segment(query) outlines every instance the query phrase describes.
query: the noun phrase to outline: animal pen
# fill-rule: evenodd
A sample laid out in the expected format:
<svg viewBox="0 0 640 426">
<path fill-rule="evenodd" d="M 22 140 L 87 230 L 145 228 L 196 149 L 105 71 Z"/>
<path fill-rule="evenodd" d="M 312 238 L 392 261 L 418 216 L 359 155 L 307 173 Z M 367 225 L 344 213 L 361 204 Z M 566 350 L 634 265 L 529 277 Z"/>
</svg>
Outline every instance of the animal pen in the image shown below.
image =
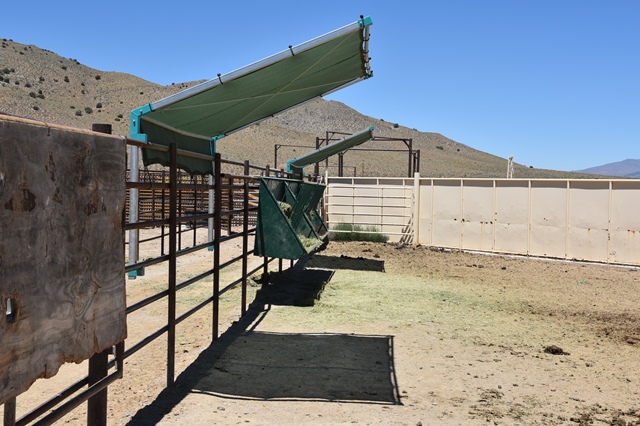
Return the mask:
<svg viewBox="0 0 640 426">
<path fill-rule="evenodd" d="M 212 310 L 211 341 L 220 337 L 219 296 L 240 285 L 240 316 L 247 312 L 247 278 L 256 272 L 266 273 L 275 256 L 255 257 L 248 237 L 259 232 L 260 218 L 250 225 L 263 202 L 252 198 L 263 180 L 292 178 L 290 174 L 243 162 L 223 160 L 215 145 L 220 138 L 292 107 L 371 77 L 368 54 L 370 17 L 358 21 L 240 69 L 132 111 L 130 138 L 71 128 L 15 117 L 0 115 L 0 310 L 6 313 L 0 322 L 1 351 L 0 356 L 0 404 L 4 404 L 4 425 L 51 424 L 87 401 L 87 425 L 106 425 L 108 386 L 124 375 L 125 360 L 162 336 L 166 336 L 166 387 L 171 387 L 175 382 L 176 342 L 179 324 L 205 308 Z M 79 363 L 88 359 L 88 373 L 36 407 L 29 407 L 17 416 L 17 400 L 37 379 L 54 377 L 64 362 Z M 312 214 L 312 204 L 322 197 L 315 183 L 287 182 L 286 196 L 293 209 L 301 201 L 297 218 L 319 237 L 326 235 L 326 226 Z M 157 302 L 167 305 L 166 323 L 137 341 L 125 344 L 129 316 Z M 147 268 L 166 266 L 166 285 L 158 292 L 136 301 L 126 300 L 126 277 L 141 277 Z M 211 252 L 211 267 L 179 281 L 179 259 L 203 251 Z M 180 293 L 206 279 L 212 280 L 209 295 L 178 314 L 175 303 Z M 158 252 L 139 261 L 136 248 L 143 243 L 154 243 Z M 166 171 L 138 171 L 138 150 L 142 150 L 144 165 L 163 164 Z M 240 244 L 242 253 L 222 262 L 221 253 L 228 244 Z M 196 239 L 199 223 L 212 225 L 205 242 Z M 239 275 L 223 283 L 222 271 L 239 264 Z M 282 270 L 282 258 L 296 259 L 317 245 L 279 259 L 278 267 Z M 160 234 L 140 240 L 137 231 L 151 229 Z M 127 149 L 133 166 L 126 180 Z M 276 235 L 273 229 L 259 236 L 263 241 Z M 280 217 L 280 228 L 287 228 L 288 218 Z M 282 192 L 270 187 L 264 197 Z M 146 200 L 142 205 L 134 201 L 125 208 L 126 200 Z M 125 253 L 125 233 L 130 236 Z M 189 172 L 188 179 L 179 169 Z M 207 175 L 208 179 L 190 175 Z"/>
<path fill-rule="evenodd" d="M 176 326 L 203 308 L 209 307 L 213 312 L 212 341 L 220 334 L 218 304 L 220 295 L 239 285 L 242 289 L 239 303 L 243 316 L 247 309 L 246 290 L 248 276 L 266 269 L 275 258 L 266 258 L 250 266 L 253 250 L 249 248 L 249 236 L 257 231 L 248 218 L 258 210 L 258 203 L 251 201 L 250 194 L 258 188 L 261 175 L 281 178 L 288 176 L 285 172 L 222 159 L 219 153 L 210 158 L 216 166 L 212 184 L 196 180 L 183 184 L 176 160 L 179 150 L 173 144 L 168 147 L 155 146 L 147 149 L 156 149 L 169 155 L 170 167 L 164 173 L 164 182 L 126 182 L 126 189 L 161 194 L 160 208 L 142 208 L 139 221 L 122 224 L 126 216 L 122 207 L 93 201 L 103 196 L 104 176 L 91 169 L 87 173 L 96 176 L 94 183 L 97 187 L 79 217 L 69 214 L 69 219 L 55 224 L 51 232 L 71 235 L 83 228 L 95 230 L 79 220 L 103 213 L 111 219 L 117 214 L 110 237 L 142 229 L 156 229 L 158 236 L 143 243 L 154 242 L 158 251 L 154 257 L 124 266 L 125 251 L 122 246 L 103 247 L 104 239 L 97 237 L 92 253 L 76 250 L 82 259 L 62 259 L 48 253 L 44 267 L 54 269 L 57 262 L 78 262 L 77 267 L 87 267 L 97 288 L 92 296 L 83 295 L 78 283 L 62 278 L 42 301 L 52 308 L 43 310 L 40 320 L 47 321 L 47 315 L 56 317 L 56 306 L 69 304 L 68 293 L 76 292 L 75 297 L 85 297 L 81 309 L 68 330 L 62 329 L 53 337 L 29 335 L 28 328 L 34 328 L 31 298 L 44 297 L 35 290 L 26 295 L 20 286 L 29 275 L 27 271 L 18 271 L 19 261 L 7 255 L 11 244 L 21 237 L 24 226 L 18 226 L 14 232 L 3 227 L 2 250 L 3 255 L 2 274 L 3 280 L 2 309 L 6 313 L 2 326 L 3 355 L 0 359 L 3 383 L 9 381 L 0 394 L 0 402 L 5 403 L 5 424 L 51 424 L 85 401 L 90 403 L 88 423 L 100 423 L 100 416 L 106 413 L 106 398 L 101 402 L 107 386 L 122 375 L 125 360 L 163 335 L 167 336 L 166 383 L 170 387 L 175 379 Z M 35 142 L 81 140 L 98 151 L 97 145 L 116 145 L 122 164 L 114 170 L 115 162 L 105 171 L 124 176 L 124 143 L 136 150 L 143 144 L 134 140 L 95 134 L 32 121 L 2 116 L 3 139 L 8 131 L 16 143 L 26 142 L 20 136 L 28 133 Z M 15 419 L 15 399 L 38 377 L 51 377 L 60 365 L 52 362 L 42 371 L 31 371 L 43 356 L 77 362 L 90 357 L 88 375 L 60 392 L 48 401 Z M 166 289 L 125 306 L 124 293 L 124 273 L 163 264 L 167 268 Z M 139 341 L 125 344 L 127 316 L 160 301 L 168 303 L 167 323 Z M 56 187 L 50 195 L 32 189 L 41 183 L 28 180 L 23 188 L 12 193 L 7 189 L 15 180 L 5 175 L 2 182 L 8 187 L 3 192 L 3 205 L 12 207 L 3 211 L 25 216 L 25 220 L 40 208 L 40 200 L 56 197 Z M 211 268 L 197 273 L 187 281 L 178 281 L 177 259 L 199 251 L 206 251 L 213 247 Z M 211 296 L 197 303 L 181 315 L 176 315 L 176 296 L 179 291 L 207 278 L 212 280 Z M 195 238 L 196 226 L 187 227 L 183 225 L 213 218 L 213 239 L 196 245 Z M 201 213 L 191 206 L 210 190 L 213 194 L 214 213 Z M 240 255 L 224 262 L 219 261 L 225 245 L 241 241 L 243 249 Z M 52 145 L 48 164 L 59 172 L 73 166 L 57 155 Z M 241 275 L 230 282 L 220 282 L 220 271 L 241 263 Z M 78 327 L 88 327 L 82 347 L 89 346 L 83 354 L 75 346 L 65 347 L 66 342 L 79 340 Z M 41 235 L 34 241 L 36 254 L 55 242 Z M 61 340 L 55 347 L 60 353 L 43 355 L 42 351 L 51 351 L 53 344 L 40 346 L 53 338 Z M 109 270 L 109 287 L 97 275 L 101 270 L 119 264 Z M 226 205 L 223 195 L 233 191 L 235 206 Z M 1 144 L 2 159 L 9 158 L 9 145 Z M 96 322 L 86 319 L 86 311 L 95 316 Z M 98 343 L 96 356 L 92 354 L 94 340 Z M 10 354 L 22 353 L 19 363 Z M 122 181 L 122 195 L 120 203 L 124 205 L 124 181 Z M 228 226 L 232 217 L 240 226 Z M 191 156 L 196 154 L 180 151 L 180 155 Z M 32 276 L 33 283 L 43 281 Z M 5 214 L 3 219 L 16 221 Z M 33 196 L 17 197 L 32 192 Z M 55 283 L 55 276 L 48 276 Z"/>
</svg>

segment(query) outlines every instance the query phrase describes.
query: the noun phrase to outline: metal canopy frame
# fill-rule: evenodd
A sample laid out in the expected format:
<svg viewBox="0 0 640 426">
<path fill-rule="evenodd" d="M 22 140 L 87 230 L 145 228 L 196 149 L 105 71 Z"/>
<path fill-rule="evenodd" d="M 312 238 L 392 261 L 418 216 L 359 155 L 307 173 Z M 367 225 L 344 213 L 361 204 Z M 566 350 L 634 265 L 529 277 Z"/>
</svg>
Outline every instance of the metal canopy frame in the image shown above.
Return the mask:
<svg viewBox="0 0 640 426">
<path fill-rule="evenodd" d="M 407 148 L 408 155 L 407 172 L 407 177 L 412 177 L 416 173 L 420 171 L 420 150 L 413 150 L 413 140 L 410 138 L 397 138 L 376 136 L 371 139 L 371 142 L 403 142 Z M 352 148 L 354 149 L 347 150 L 338 154 L 338 176 L 343 178 L 344 160 L 344 154 L 349 151 L 365 151 L 404 152 L 404 150 L 399 150 L 372 148 Z M 326 131 L 326 135 L 325 138 L 316 138 L 316 146 L 329 145 L 330 143 L 341 139 L 339 136 L 350 135 L 346 133 L 334 131 Z M 319 174 L 319 163 L 316 163 L 315 168 L 315 173 Z"/>
<path fill-rule="evenodd" d="M 413 149 L 413 144 L 412 139 L 384 137 L 375 136 L 368 142 L 403 142 L 408 150 L 398 150 L 374 148 L 351 148 L 342 152 L 338 153 L 338 166 L 330 166 L 325 159 L 325 169 L 336 168 L 338 171 L 338 177 L 343 177 L 345 167 L 353 170 L 353 176 L 356 177 L 357 166 L 345 166 L 343 157 L 345 152 L 349 150 L 375 152 L 375 151 L 386 152 L 408 152 L 408 167 L 407 176 L 411 177 L 420 171 L 420 157 L 421 159 L 420 149 Z M 321 148 L 323 144 L 326 145 L 333 141 L 338 141 L 346 135 L 352 135 L 349 133 L 330 131 L 326 131 L 326 138 L 316 138 L 316 149 Z M 282 147 L 295 148 L 302 148 L 309 149 L 313 147 L 307 145 L 289 144 L 274 144 L 274 168 L 277 168 L 279 164 L 278 159 L 278 152 Z M 314 175 L 319 176 L 319 170 L 320 162 L 316 162 L 314 168 Z"/>
<path fill-rule="evenodd" d="M 369 128 L 355 134 L 345 137 L 334 143 L 326 145 L 313 151 L 302 155 L 287 162 L 287 171 L 292 173 L 296 176 L 302 176 L 304 168 L 310 164 L 317 163 L 330 157 L 336 154 L 342 155 L 342 153 L 352 148 L 370 140 L 374 139 L 373 133 L 374 127 L 370 126 Z"/>
</svg>

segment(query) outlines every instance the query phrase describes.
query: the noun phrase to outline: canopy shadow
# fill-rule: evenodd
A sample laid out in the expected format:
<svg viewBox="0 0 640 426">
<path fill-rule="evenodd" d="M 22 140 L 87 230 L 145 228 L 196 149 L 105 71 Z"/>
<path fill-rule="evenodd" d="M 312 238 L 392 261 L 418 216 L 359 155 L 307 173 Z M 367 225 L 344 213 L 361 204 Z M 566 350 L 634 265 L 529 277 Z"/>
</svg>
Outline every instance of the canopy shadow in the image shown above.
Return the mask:
<svg viewBox="0 0 640 426">
<path fill-rule="evenodd" d="M 344 269 L 364 271 L 385 272 L 384 261 L 360 257 L 356 258 L 344 255 L 338 256 L 334 256 L 314 254 L 314 255 L 310 257 L 306 263 L 306 266 L 312 268 L 324 268 L 336 270 L 339 269 Z"/>
<path fill-rule="evenodd" d="M 298 334 L 250 332 L 239 336 L 201 377 L 194 386 L 192 391 L 233 398 L 269 400 L 312 400 L 393 404 L 400 404 L 395 376 L 393 357 L 393 336 L 372 336 L 345 334 Z"/>
<path fill-rule="evenodd" d="M 294 334 L 259 332 L 254 331 L 271 308 L 254 302 L 245 316 L 235 323 L 205 350 L 177 378 L 174 386 L 163 390 L 152 403 L 142 408 L 129 420 L 128 425 L 157 424 L 190 394 L 197 393 L 231 399 L 266 400 L 278 401 L 291 400 L 396 405 L 402 405 L 395 373 L 393 336 L 374 336 L 347 334 Z"/>
<path fill-rule="evenodd" d="M 269 282 L 264 283 L 256 295 L 256 301 L 266 305 L 289 306 L 306 307 L 313 306 L 320 298 L 325 286 L 333 277 L 334 271 L 317 269 L 307 269 L 303 267 L 304 263 L 298 262 L 295 267 L 279 272 L 269 272 Z"/>
</svg>

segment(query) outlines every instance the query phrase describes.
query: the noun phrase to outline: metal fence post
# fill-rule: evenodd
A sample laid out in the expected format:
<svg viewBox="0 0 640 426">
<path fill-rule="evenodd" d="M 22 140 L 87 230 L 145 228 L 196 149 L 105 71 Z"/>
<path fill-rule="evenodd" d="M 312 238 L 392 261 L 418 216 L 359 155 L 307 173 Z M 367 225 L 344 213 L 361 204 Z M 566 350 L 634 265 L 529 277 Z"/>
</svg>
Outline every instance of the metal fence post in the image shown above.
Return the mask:
<svg viewBox="0 0 640 426">
<path fill-rule="evenodd" d="M 247 281 L 248 259 L 248 237 L 249 205 L 249 161 L 245 159 L 244 166 L 244 176 L 243 217 L 243 247 L 242 270 L 242 292 L 241 301 L 242 305 L 241 312 L 243 316 L 246 314 L 247 292 Z"/>
<path fill-rule="evenodd" d="M 131 229 L 129 232 L 129 242 L 128 246 L 129 250 L 128 259 L 129 264 L 133 264 L 137 262 L 139 257 L 139 229 Z M 129 223 L 136 223 L 139 218 L 139 191 L 136 187 L 129 190 Z M 130 146 L 130 163 L 129 167 L 130 171 L 130 182 L 139 182 L 139 148 L 136 146 Z M 136 270 L 134 271 L 130 271 L 128 275 L 130 279 L 135 279 L 140 271 Z"/>
<path fill-rule="evenodd" d="M 268 265 L 269 261 L 267 256 L 264 257 L 263 269 L 262 282 L 264 283 L 268 282 Z M 268 164 L 265 169 L 265 176 L 270 176 L 270 167 Z"/>
<path fill-rule="evenodd" d="M 106 426 L 107 422 L 107 400 L 108 392 L 106 388 L 87 400 L 87 426 Z M 112 349 L 108 349 L 94 355 L 89 359 L 88 384 L 89 387 L 100 381 L 102 379 L 108 376 L 108 356 Z M 92 130 L 96 132 L 111 134 L 112 129 L 110 124 L 99 124 L 97 123 L 92 125 Z"/>
<path fill-rule="evenodd" d="M 168 273 L 168 306 L 167 361 L 167 387 L 173 386 L 175 373 L 175 337 L 176 315 L 176 305 L 177 251 L 176 242 L 177 224 L 177 190 L 178 180 L 177 159 L 177 146 L 173 142 L 170 146 L 170 171 L 169 182 L 170 186 L 169 215 L 169 250 Z"/>
<path fill-rule="evenodd" d="M 209 189 L 208 192 L 208 213 L 213 215 L 214 211 L 214 190 L 210 188 L 214 185 L 214 179 L 213 175 L 209 175 L 208 178 Z M 214 237 L 214 218 L 210 217 L 207 221 L 208 237 L 208 241 L 213 241 Z M 213 246 L 210 246 L 209 249 L 211 251 L 213 250 Z"/>
<path fill-rule="evenodd" d="M 222 205 L 222 188 L 221 157 L 218 152 L 215 156 L 214 179 L 215 184 L 214 193 L 214 240 L 213 244 L 214 248 L 213 253 L 214 260 L 213 287 L 213 304 L 212 327 L 212 341 L 216 340 L 219 335 L 219 305 L 220 265 L 220 247 L 222 223 L 222 217 L 221 213 Z"/>
</svg>

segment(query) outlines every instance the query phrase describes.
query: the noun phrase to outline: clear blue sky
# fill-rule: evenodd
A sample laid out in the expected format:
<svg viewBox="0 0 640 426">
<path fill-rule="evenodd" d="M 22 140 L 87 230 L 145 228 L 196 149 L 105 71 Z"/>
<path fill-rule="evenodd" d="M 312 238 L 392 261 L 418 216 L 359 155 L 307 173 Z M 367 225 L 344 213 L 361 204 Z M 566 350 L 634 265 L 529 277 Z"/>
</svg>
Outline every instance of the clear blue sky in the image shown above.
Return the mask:
<svg viewBox="0 0 640 426">
<path fill-rule="evenodd" d="M 374 77 L 330 96 L 368 115 L 424 131 L 436 132 L 477 149 L 503 157 L 513 155 L 518 163 L 539 168 L 575 170 L 640 156 L 640 0 L 517 0 L 505 1 L 453 0 L 391 0 L 261 1 L 69 1 L 64 3 L 39 0 L 5 8 L 0 16 L 0 37 L 44 48 L 99 70 L 126 72 L 163 85 L 215 77 L 325 33 L 357 20 L 361 14 L 372 17 L 370 53 Z"/>
</svg>

